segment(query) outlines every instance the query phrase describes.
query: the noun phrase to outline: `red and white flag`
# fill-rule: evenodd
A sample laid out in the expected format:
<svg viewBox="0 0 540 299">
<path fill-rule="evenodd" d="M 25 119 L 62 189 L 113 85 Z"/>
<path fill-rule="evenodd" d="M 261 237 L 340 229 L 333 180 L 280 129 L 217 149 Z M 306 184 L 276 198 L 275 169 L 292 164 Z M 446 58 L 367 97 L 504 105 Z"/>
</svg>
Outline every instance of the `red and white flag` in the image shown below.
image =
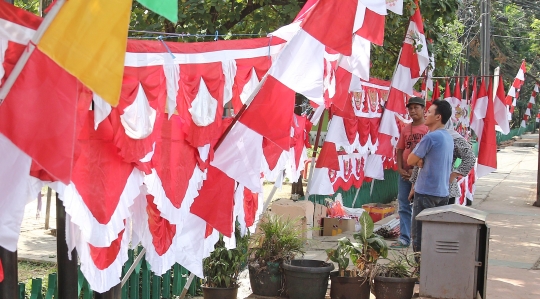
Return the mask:
<svg viewBox="0 0 540 299">
<path fill-rule="evenodd" d="M 505 104 L 505 97 L 503 81 L 502 76 L 499 76 L 499 82 L 496 93 L 494 103 L 494 114 L 497 125 L 499 126 L 503 134 L 507 134 L 510 132 L 510 128 L 507 113 L 508 115 L 508 110 Z"/>
<path fill-rule="evenodd" d="M 388 98 L 386 105 L 386 109 L 383 114 L 379 131 L 380 145 L 376 153 L 388 157 L 393 157 L 393 149 L 399 136 L 399 130 L 395 118 L 396 114 L 406 114 L 405 103 L 405 99 L 409 96 L 413 96 L 413 87 L 424 71 L 429 63 L 429 57 L 422 19 L 418 4 L 417 8 L 413 16 L 411 16 L 406 38 L 401 49 L 400 60 L 393 77 Z"/>
<path fill-rule="evenodd" d="M 538 92 L 538 84 L 535 84 L 532 94 L 528 103 L 527 106 L 526 110 L 523 116 L 523 119 L 521 123 L 521 127 L 527 127 L 527 123 L 530 117 L 532 112 L 531 113 L 532 108 L 535 103 L 535 99 Z"/>
<path fill-rule="evenodd" d="M 493 102 L 491 98 L 492 93 L 491 90 L 492 86 L 490 81 L 488 91 L 486 91 L 485 82 L 482 80 L 478 96 L 472 104 L 472 114 L 471 129 L 475 131 L 478 139 L 479 148 L 478 153 L 478 161 L 477 176 L 480 177 L 484 176 L 496 170 L 497 168 L 497 148 L 495 128 L 495 120 L 493 106 Z"/>
<path fill-rule="evenodd" d="M 523 60 L 519 70 L 512 85 L 508 91 L 508 93 L 506 97 L 506 105 L 509 106 L 509 111 L 508 120 L 512 120 L 512 114 L 514 111 L 517 101 L 519 97 L 519 92 L 525 80 L 526 67 L 526 63 L 525 60 Z"/>
</svg>

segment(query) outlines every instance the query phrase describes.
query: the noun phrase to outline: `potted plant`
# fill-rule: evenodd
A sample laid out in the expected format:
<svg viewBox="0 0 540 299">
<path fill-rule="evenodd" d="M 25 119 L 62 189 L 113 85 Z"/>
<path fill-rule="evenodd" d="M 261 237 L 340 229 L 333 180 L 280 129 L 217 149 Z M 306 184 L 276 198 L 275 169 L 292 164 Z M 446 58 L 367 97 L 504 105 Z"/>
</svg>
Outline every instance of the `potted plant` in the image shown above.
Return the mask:
<svg viewBox="0 0 540 299">
<path fill-rule="evenodd" d="M 407 254 L 407 252 L 402 252 L 394 251 L 392 257 L 388 259 L 389 262 L 385 264 L 379 264 L 374 272 L 374 293 L 377 299 L 408 299 L 412 298 L 415 284 L 418 279 L 419 273 L 419 264 L 414 254 Z"/>
<path fill-rule="evenodd" d="M 294 258 L 298 254 L 303 254 L 304 239 L 302 235 L 303 232 L 299 223 L 299 219 L 294 219 L 286 218 L 268 213 L 263 216 L 258 225 L 258 232 L 251 236 L 250 243 L 248 266 L 251 287 L 254 294 L 262 296 L 280 296 L 284 289 L 283 272 L 282 266 L 284 261 L 288 261 Z"/>
<path fill-rule="evenodd" d="M 232 249 L 227 249 L 223 240 L 223 237 L 220 233 L 219 241 L 216 243 L 214 251 L 208 257 L 203 260 L 203 272 L 204 276 L 202 288 L 204 298 L 207 299 L 217 298 L 222 299 L 236 299 L 239 286 L 239 276 L 241 269 L 245 266 L 247 259 L 247 246 L 249 234 L 241 238 L 238 230 L 235 231 L 236 243 L 236 248 Z"/>
<path fill-rule="evenodd" d="M 334 299 L 370 299 L 370 278 L 374 270 L 376 264 L 379 257 L 386 257 L 388 252 L 388 248 L 386 243 L 382 237 L 373 233 L 374 224 L 368 213 L 363 213 L 359 219 L 361 230 L 357 233 L 353 235 L 355 242 L 352 242 L 346 237 L 339 239 L 337 248 L 326 250 L 329 259 L 338 264 L 338 270 L 330 273 L 331 285 L 330 297 Z M 349 259 L 353 266 L 349 268 Z"/>
</svg>

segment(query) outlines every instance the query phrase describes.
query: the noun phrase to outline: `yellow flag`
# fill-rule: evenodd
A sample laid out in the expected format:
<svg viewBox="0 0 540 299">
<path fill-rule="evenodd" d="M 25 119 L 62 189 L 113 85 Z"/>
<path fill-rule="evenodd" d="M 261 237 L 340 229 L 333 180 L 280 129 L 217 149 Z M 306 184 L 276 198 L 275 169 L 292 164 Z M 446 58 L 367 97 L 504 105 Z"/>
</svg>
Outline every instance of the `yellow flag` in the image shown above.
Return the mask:
<svg viewBox="0 0 540 299">
<path fill-rule="evenodd" d="M 131 10 L 132 0 L 67 0 L 60 9 L 58 13 L 38 43 L 38 48 L 67 71 L 110 104 L 116 107 L 120 97 L 129 23 Z"/>
</svg>

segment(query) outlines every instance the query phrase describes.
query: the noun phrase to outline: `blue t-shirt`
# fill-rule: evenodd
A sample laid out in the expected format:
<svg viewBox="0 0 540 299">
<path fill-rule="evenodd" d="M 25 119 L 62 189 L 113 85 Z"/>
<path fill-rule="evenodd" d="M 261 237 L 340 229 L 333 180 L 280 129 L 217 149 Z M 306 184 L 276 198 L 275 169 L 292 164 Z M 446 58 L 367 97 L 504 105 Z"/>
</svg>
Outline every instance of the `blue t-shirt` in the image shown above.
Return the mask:
<svg viewBox="0 0 540 299">
<path fill-rule="evenodd" d="M 415 192 L 426 195 L 441 197 L 445 197 L 449 195 L 449 180 L 452 169 L 453 152 L 454 146 L 453 139 L 449 133 L 443 129 L 439 129 L 425 135 L 412 152 L 413 153 L 424 160 L 423 168 L 419 172 L 415 187 Z"/>
</svg>

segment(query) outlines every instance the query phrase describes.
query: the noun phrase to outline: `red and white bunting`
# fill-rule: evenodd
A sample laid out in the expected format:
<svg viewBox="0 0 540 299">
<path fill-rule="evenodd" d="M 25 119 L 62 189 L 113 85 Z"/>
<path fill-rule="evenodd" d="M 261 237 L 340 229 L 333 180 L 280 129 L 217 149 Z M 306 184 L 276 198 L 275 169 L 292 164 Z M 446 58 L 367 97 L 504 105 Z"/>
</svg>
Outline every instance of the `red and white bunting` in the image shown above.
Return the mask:
<svg viewBox="0 0 540 299">
<path fill-rule="evenodd" d="M 497 148 L 495 128 L 495 119 L 493 107 L 492 92 L 492 85 L 490 79 L 488 91 L 486 91 L 484 79 L 482 81 L 478 95 L 474 100 L 473 98 L 472 109 L 471 129 L 474 130 L 478 138 L 479 149 L 478 152 L 478 158 L 477 177 L 482 177 L 496 170 L 497 168 Z"/>
<path fill-rule="evenodd" d="M 529 119 L 531 116 L 533 106 L 535 103 L 535 99 L 539 91 L 539 87 L 538 84 L 535 84 L 534 88 L 531 95 L 529 102 L 528 102 L 526 110 L 524 114 L 523 119 L 521 123 L 521 127 L 527 127 L 527 123 Z"/>
<path fill-rule="evenodd" d="M 520 90 L 525 80 L 526 64 L 525 60 L 523 60 L 519 70 L 510 88 L 506 97 L 506 104 L 509 108 L 508 120 L 512 120 L 512 115 L 516 106 L 519 95 Z"/>
</svg>

